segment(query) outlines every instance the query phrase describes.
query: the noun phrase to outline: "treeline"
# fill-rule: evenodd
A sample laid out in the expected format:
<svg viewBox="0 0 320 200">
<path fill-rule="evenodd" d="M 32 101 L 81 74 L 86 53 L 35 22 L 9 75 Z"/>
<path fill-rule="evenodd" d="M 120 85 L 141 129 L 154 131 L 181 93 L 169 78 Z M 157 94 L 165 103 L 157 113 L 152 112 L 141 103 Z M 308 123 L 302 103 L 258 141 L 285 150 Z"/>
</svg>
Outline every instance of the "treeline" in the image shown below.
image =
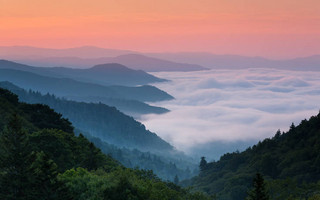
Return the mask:
<svg viewBox="0 0 320 200">
<path fill-rule="evenodd" d="M 105 155 L 92 143 L 81 135 L 75 136 L 73 132 L 73 128 L 69 122 L 47 106 L 41 105 L 31 105 L 18 102 L 17 96 L 6 90 L 0 88 L 0 119 L 2 131 L 0 135 L 0 151 L 1 155 L 0 164 L 0 199 L 12 200 L 51 199 L 68 200 L 72 199 L 81 200 L 97 200 L 101 199 L 120 200 L 134 199 L 138 200 L 149 199 L 208 199 L 210 198 L 200 193 L 192 193 L 170 182 L 163 182 L 150 171 L 128 169 L 124 167 L 112 158 Z M 40 124 L 38 119 L 42 119 Z"/>
<path fill-rule="evenodd" d="M 213 162 L 202 162 L 200 175 L 188 181 L 184 182 L 184 185 L 192 185 L 196 188 L 211 194 L 217 195 L 218 199 L 239 200 L 245 199 L 248 190 L 251 186 L 251 181 L 254 174 L 258 172 L 264 175 L 266 181 L 267 189 L 270 195 L 270 199 L 315 199 L 320 197 L 320 112 L 317 116 L 313 116 L 308 120 L 302 120 L 298 126 L 291 124 L 289 132 L 281 133 L 279 129 L 274 137 L 266 139 L 251 147 L 241 153 L 240 152 L 228 153 L 222 156 L 219 161 Z"/>
</svg>

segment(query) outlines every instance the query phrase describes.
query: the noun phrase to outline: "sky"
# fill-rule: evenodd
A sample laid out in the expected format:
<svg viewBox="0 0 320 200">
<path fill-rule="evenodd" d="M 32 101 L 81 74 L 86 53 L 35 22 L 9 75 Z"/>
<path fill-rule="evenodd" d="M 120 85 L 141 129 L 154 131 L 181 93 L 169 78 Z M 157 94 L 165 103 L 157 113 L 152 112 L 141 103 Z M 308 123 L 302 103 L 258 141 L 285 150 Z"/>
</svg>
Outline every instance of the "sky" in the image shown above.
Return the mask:
<svg viewBox="0 0 320 200">
<path fill-rule="evenodd" d="M 56 48 L 63 48 L 90 45 L 107 48 L 124 49 L 146 52 L 170 52 L 193 51 L 210 52 L 216 54 L 234 54 L 250 56 L 262 56 L 277 59 L 281 59 L 320 54 L 320 0 L 314 0 L 216 0 L 163 0 L 159 1 L 139 0 L 66 0 L 62 1 L 42 0 L 0 0 L 0 46 L 23 45 Z"/>
<path fill-rule="evenodd" d="M 155 105 L 168 108 L 171 112 L 161 115 L 146 115 L 141 121 L 149 129 L 153 131 L 180 150 L 189 154 L 200 153 L 211 159 L 217 159 L 224 153 L 244 149 L 260 140 L 274 136 L 277 130 L 287 131 L 292 123 L 298 125 L 303 119 L 307 119 L 319 113 L 320 91 L 320 72 L 287 71 L 272 69 L 247 69 L 243 70 L 216 70 L 180 73 L 181 72 L 165 72 L 153 73 L 159 77 L 164 77 L 172 81 L 154 85 L 174 96 L 176 100 L 156 103 Z"/>
</svg>

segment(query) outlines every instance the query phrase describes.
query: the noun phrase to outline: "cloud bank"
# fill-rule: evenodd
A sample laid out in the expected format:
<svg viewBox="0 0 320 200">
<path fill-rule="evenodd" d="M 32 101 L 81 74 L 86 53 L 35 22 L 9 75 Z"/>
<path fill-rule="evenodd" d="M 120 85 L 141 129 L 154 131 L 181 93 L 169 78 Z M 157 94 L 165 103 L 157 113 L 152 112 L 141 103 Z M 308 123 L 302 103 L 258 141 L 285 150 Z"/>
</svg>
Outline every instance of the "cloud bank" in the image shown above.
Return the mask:
<svg viewBox="0 0 320 200">
<path fill-rule="evenodd" d="M 156 105 L 168 108 L 171 112 L 161 115 L 147 115 L 143 117 L 141 121 L 145 124 L 148 129 L 155 132 L 163 138 L 172 143 L 177 149 L 182 150 L 188 153 L 192 153 L 196 149 L 200 151 L 201 147 L 208 149 L 208 145 L 212 144 L 212 151 L 218 151 L 213 144 L 233 144 L 234 150 L 238 148 L 236 144 L 253 143 L 264 138 L 273 136 L 278 129 L 286 131 L 293 121 L 296 125 L 302 120 L 318 113 L 320 106 L 320 72 L 305 72 L 285 71 L 270 69 L 248 69 L 246 70 L 216 70 L 197 72 L 167 72 L 153 73 L 159 77 L 172 80 L 171 82 L 156 84 L 156 86 L 168 92 L 176 98 L 176 100 L 157 103 Z"/>
</svg>

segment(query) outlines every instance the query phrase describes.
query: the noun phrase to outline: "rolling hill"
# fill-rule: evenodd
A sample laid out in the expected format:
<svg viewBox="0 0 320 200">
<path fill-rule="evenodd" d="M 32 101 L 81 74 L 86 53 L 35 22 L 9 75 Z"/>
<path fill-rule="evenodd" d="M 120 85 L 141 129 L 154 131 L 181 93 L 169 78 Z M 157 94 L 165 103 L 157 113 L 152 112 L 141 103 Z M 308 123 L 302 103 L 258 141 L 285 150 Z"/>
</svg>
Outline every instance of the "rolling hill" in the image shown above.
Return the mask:
<svg viewBox="0 0 320 200">
<path fill-rule="evenodd" d="M 148 86 L 148 85 L 136 87 L 116 86 L 105 86 L 97 84 L 76 81 L 72 79 L 68 78 L 57 78 L 39 75 L 29 72 L 10 69 L 0 69 L 0 81 L 8 81 L 13 83 L 20 87 L 26 89 L 30 89 L 44 93 L 52 93 L 62 97 L 65 96 L 89 97 L 87 96 L 98 97 L 116 98 L 125 99 L 145 101 L 156 101 L 169 100 L 173 98 L 173 97 L 166 93 L 153 86 Z M 140 95 L 136 95 L 137 92 Z"/>
<path fill-rule="evenodd" d="M 58 78 L 69 78 L 80 81 L 88 82 L 105 85 L 107 86 L 112 85 L 123 85 L 130 86 L 143 85 L 151 83 L 160 82 L 167 81 L 159 78 L 140 70 L 133 70 L 123 65 L 114 63 L 105 64 L 97 65 L 87 69 L 77 69 L 61 67 L 51 67 L 53 68 L 45 67 L 37 67 L 25 65 L 6 60 L 0 60 L 0 69 L 12 69 L 30 72 L 40 75 L 44 76 L 48 76 Z"/>
<path fill-rule="evenodd" d="M 143 114 L 160 114 L 168 112 L 168 110 L 164 108 L 149 105 L 143 102 L 149 101 L 148 102 L 168 100 L 174 99 L 173 97 L 165 92 L 160 90 L 156 87 L 147 85 L 135 87 L 123 86 L 106 86 L 97 84 L 78 81 L 68 78 L 59 78 L 44 76 L 29 72 L 11 69 L 0 69 L 0 81 L 9 81 L 22 88 L 28 90 L 29 89 L 43 93 L 48 93 L 55 94 L 56 96 L 78 101 L 89 102 L 104 103 L 108 105 L 117 107 L 121 111 L 138 118 Z"/>
</svg>

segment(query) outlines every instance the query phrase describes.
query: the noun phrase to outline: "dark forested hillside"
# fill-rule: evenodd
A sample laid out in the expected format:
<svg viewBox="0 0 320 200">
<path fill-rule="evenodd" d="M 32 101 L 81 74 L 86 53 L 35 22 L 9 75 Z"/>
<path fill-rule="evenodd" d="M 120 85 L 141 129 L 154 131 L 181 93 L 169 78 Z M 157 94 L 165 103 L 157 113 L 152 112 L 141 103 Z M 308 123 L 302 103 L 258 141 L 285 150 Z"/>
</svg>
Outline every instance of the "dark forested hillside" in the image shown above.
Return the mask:
<svg viewBox="0 0 320 200">
<path fill-rule="evenodd" d="M 217 194 L 220 199 L 233 199 L 237 200 L 244 199 L 250 186 L 254 174 L 258 172 L 263 174 L 268 184 L 271 199 L 288 199 L 291 195 L 291 198 L 303 199 L 320 193 L 320 184 L 316 185 L 320 180 L 320 112 L 317 116 L 313 116 L 308 120 L 304 120 L 297 126 L 292 124 L 289 131 L 285 133 L 277 132 L 273 138 L 264 140 L 242 152 L 229 153 L 222 156 L 219 161 L 202 164 L 200 175 L 183 184 L 193 186 L 210 194 Z"/>
<path fill-rule="evenodd" d="M 105 155 L 82 135 L 76 137 L 73 132 L 73 128 L 68 120 L 64 119 L 47 106 L 41 105 L 32 105 L 18 102 L 18 97 L 9 91 L 0 88 L 0 127 L 2 130 L 0 133 L 0 199 L 13 200 L 26 200 L 41 199 L 64 200 L 84 200 L 91 199 L 102 200 L 107 199 L 114 200 L 137 199 L 145 200 L 150 199 L 170 199 L 174 200 L 187 199 L 210 199 L 201 193 L 192 193 L 170 182 L 163 182 L 159 179 L 150 171 L 128 169 L 120 165 L 110 157 Z"/>
<path fill-rule="evenodd" d="M 38 92 L 26 91 L 7 82 L 2 82 L 0 86 L 9 89 L 18 95 L 21 101 L 29 103 L 39 103 L 48 105 L 67 118 L 79 129 L 88 132 L 92 135 L 107 141 L 112 144 L 133 148 L 137 148 L 145 151 L 162 152 L 169 152 L 173 150 L 173 147 L 155 134 L 147 130 L 144 125 L 136 121 L 131 117 L 125 115 L 114 108 L 101 103 L 84 103 L 59 99 L 52 95 L 42 95 Z"/>
<path fill-rule="evenodd" d="M 5 129 L 6 125 L 12 120 L 12 115 L 18 115 L 21 122 L 21 126 L 28 136 L 28 142 L 29 140 L 31 150 L 38 151 L 44 151 L 45 154 L 51 155 L 53 160 L 57 163 L 62 163 L 58 169 L 64 170 L 69 166 L 84 167 L 83 163 L 85 162 L 86 156 L 90 142 L 82 136 L 76 138 L 73 133 L 74 128 L 71 123 L 46 105 L 20 103 L 17 96 L 7 90 L 0 88 L 0 130 L 10 131 Z M 103 163 L 106 157 L 98 160 Z M 99 152 L 94 146 L 92 150 Z M 81 148 L 76 145 L 84 145 Z M 112 161 L 115 165 L 118 162 Z M 99 153 L 99 157 L 104 154 Z M 61 144 L 61 148 L 57 147 Z"/>
</svg>

